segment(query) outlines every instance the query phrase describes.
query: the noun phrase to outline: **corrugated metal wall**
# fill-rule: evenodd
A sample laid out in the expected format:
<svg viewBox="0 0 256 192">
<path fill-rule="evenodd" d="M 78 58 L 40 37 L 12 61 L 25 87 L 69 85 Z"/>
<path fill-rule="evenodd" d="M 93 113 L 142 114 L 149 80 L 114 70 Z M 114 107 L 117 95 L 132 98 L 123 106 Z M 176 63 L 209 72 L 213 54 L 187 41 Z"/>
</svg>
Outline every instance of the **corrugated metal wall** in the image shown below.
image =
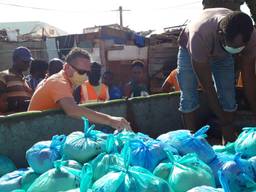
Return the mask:
<svg viewBox="0 0 256 192">
<path fill-rule="evenodd" d="M 48 61 L 48 55 L 46 49 L 45 41 L 29 41 L 25 42 L 0 42 L 0 71 L 7 69 L 12 65 L 12 54 L 14 49 L 19 46 L 24 46 L 30 49 L 34 58 L 42 59 Z"/>
</svg>

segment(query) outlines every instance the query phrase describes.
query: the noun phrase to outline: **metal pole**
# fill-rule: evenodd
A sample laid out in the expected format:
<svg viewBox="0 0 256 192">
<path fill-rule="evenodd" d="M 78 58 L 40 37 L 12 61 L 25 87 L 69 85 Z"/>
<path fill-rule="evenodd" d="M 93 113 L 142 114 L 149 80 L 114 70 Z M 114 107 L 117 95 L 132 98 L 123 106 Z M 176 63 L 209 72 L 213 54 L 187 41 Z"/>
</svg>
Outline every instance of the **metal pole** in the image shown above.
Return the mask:
<svg viewBox="0 0 256 192">
<path fill-rule="evenodd" d="M 119 6 L 120 22 L 120 26 L 123 27 L 123 16 L 122 15 L 123 11 L 122 6 Z"/>
</svg>

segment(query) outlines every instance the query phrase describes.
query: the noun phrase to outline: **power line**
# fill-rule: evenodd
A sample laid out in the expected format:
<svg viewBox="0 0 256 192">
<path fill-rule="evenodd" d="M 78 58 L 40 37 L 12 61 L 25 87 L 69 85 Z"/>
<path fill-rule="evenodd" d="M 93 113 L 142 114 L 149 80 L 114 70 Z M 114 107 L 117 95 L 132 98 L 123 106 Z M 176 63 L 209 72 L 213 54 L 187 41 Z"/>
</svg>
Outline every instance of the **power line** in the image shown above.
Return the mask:
<svg viewBox="0 0 256 192">
<path fill-rule="evenodd" d="M 92 12 L 92 10 L 88 10 L 80 11 L 82 10 L 76 11 L 70 10 L 55 9 L 39 7 L 30 6 L 19 4 L 14 3 L 10 3 L 2 2 L 0 0 L 0 4 L 2 5 L 14 7 L 21 8 L 37 10 L 53 12 L 66 12 L 81 13 L 85 14 L 89 12 Z M 158 10 L 171 9 L 181 7 L 187 6 L 199 3 L 200 2 L 202 2 L 198 0 L 197 1 L 185 3 L 172 6 L 161 8 L 154 8 L 149 10 Z M 110 12 L 108 11 L 101 11 L 93 10 L 93 12 Z M 121 12 L 120 9 L 121 5 L 118 10 L 111 10 L 113 11 L 117 11 Z M 129 10 L 121 10 L 124 11 L 131 11 Z M 145 6 L 144 9 L 145 11 Z"/>
<path fill-rule="evenodd" d="M 14 7 L 21 8 L 30 9 L 43 11 L 54 12 L 64 12 L 81 13 L 85 14 L 89 12 L 92 12 L 92 10 L 86 10 L 80 11 L 82 10 L 76 11 L 74 11 L 70 9 L 69 10 L 59 9 L 53 9 L 40 7 L 28 6 L 20 4 L 12 3 L 10 3 L 0 2 L 0 5 L 2 5 Z M 108 12 L 106 11 L 100 11 L 103 12 Z M 99 10 L 98 12 L 100 12 Z"/>
<path fill-rule="evenodd" d="M 58 11 L 60 10 L 54 9 L 45 8 L 37 7 L 27 6 L 19 4 L 9 3 L 0 2 L 0 4 L 8 6 L 10 6 L 22 8 L 26 8 L 39 10 L 50 11 Z"/>
</svg>

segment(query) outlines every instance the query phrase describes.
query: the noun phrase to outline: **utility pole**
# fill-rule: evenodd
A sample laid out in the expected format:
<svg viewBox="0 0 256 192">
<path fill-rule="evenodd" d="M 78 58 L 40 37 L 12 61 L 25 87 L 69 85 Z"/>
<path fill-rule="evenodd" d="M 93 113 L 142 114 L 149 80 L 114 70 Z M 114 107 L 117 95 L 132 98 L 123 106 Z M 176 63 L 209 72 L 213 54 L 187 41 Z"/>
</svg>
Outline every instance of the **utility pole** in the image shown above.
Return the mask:
<svg viewBox="0 0 256 192">
<path fill-rule="evenodd" d="M 119 11 L 120 22 L 120 26 L 123 27 L 123 11 L 131 11 L 129 10 L 125 10 L 121 7 L 123 6 L 118 6 L 120 7 L 116 10 L 111 10 L 114 11 Z"/>
</svg>

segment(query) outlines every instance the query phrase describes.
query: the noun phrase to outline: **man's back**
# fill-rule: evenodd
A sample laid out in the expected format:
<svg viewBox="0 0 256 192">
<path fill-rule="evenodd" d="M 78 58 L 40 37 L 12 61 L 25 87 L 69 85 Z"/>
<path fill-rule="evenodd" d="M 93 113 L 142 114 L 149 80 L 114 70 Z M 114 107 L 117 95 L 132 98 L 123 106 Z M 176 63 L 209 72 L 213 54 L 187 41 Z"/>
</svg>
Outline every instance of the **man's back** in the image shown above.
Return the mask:
<svg viewBox="0 0 256 192">
<path fill-rule="evenodd" d="M 228 55 L 223 49 L 220 44 L 217 32 L 218 28 L 219 21 L 228 14 L 232 12 L 231 10 L 223 8 L 214 8 L 210 9 L 206 9 L 202 11 L 200 15 L 189 24 L 185 30 L 181 33 L 179 42 L 181 46 L 188 49 L 193 59 L 199 62 L 207 62 L 210 57 L 215 57 L 222 58 Z"/>
<path fill-rule="evenodd" d="M 60 72 L 54 75 L 53 75 L 39 85 L 31 99 L 31 100 L 28 111 L 37 110 L 43 110 L 60 108 L 60 107 L 57 102 L 61 99 L 64 98 L 69 97 L 73 97 L 72 94 L 72 88 L 70 83 L 66 77 L 65 73 L 64 71 L 60 71 Z"/>
</svg>

